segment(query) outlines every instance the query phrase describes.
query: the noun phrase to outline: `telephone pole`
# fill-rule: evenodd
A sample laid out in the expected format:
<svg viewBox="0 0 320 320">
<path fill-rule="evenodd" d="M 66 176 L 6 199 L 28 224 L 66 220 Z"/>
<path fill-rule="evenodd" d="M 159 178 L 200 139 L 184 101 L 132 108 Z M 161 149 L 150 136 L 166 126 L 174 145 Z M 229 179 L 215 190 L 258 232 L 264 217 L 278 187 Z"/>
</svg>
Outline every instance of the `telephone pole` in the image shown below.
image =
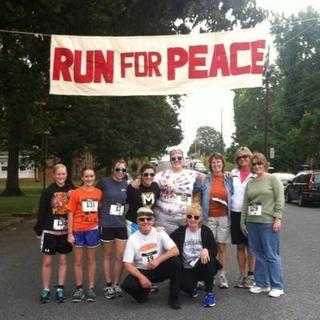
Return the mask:
<svg viewBox="0 0 320 320">
<path fill-rule="evenodd" d="M 265 97 L 265 101 L 264 120 L 265 118 L 264 125 L 264 154 L 269 161 L 269 121 L 270 101 L 270 91 L 269 84 L 270 78 L 269 57 L 270 47 L 268 50 L 266 62 L 265 71 L 265 92 L 266 90 Z"/>
</svg>

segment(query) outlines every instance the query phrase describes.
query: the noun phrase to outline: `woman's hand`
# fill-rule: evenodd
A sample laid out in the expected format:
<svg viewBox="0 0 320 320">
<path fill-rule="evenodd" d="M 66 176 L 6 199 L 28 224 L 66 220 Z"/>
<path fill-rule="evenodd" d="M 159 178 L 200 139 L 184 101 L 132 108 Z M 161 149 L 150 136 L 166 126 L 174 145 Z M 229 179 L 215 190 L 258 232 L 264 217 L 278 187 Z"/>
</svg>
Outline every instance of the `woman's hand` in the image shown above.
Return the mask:
<svg viewBox="0 0 320 320">
<path fill-rule="evenodd" d="M 201 263 L 203 264 L 207 264 L 210 260 L 210 258 L 208 250 L 205 248 L 201 251 L 200 255 Z"/>
<path fill-rule="evenodd" d="M 72 233 L 68 233 L 68 239 L 67 239 L 70 244 L 71 242 L 72 246 L 75 242 L 75 239 L 73 234 Z"/>
<path fill-rule="evenodd" d="M 272 227 L 274 232 L 278 232 L 280 231 L 282 226 L 282 222 L 281 219 L 277 218 L 274 218 Z"/>
</svg>

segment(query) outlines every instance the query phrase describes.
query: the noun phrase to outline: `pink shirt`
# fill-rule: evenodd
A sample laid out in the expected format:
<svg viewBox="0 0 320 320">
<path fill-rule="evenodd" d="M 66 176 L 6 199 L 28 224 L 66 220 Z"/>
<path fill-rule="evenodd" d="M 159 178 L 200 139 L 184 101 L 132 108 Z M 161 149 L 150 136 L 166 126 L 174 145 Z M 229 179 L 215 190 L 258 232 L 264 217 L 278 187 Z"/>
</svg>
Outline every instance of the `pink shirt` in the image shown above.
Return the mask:
<svg viewBox="0 0 320 320">
<path fill-rule="evenodd" d="M 240 172 L 240 180 L 242 184 L 244 180 L 249 176 L 250 172 L 250 170 L 248 169 L 241 169 Z"/>
</svg>

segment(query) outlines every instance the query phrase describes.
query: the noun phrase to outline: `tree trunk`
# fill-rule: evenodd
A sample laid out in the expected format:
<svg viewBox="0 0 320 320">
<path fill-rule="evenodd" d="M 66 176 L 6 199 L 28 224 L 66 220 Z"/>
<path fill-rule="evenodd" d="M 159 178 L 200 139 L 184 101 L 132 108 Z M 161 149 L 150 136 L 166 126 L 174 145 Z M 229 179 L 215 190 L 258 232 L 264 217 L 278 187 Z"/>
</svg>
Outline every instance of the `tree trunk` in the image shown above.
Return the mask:
<svg viewBox="0 0 320 320">
<path fill-rule="evenodd" d="M 8 163 L 7 170 L 6 189 L 2 192 L 1 196 L 22 196 L 23 194 L 19 186 L 19 178 L 18 174 L 19 168 L 19 139 L 16 131 L 10 130 L 8 141 Z"/>
</svg>

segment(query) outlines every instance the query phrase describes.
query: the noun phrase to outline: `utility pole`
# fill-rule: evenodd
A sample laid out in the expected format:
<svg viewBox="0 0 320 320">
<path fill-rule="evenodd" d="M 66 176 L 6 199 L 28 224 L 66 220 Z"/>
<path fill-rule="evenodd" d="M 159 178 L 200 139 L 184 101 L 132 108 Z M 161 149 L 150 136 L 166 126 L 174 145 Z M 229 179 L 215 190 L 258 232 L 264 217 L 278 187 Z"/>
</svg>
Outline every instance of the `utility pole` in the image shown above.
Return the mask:
<svg viewBox="0 0 320 320">
<path fill-rule="evenodd" d="M 220 132 L 221 132 L 220 146 L 220 150 L 221 154 L 224 154 L 223 139 L 223 111 L 221 107 L 220 112 L 221 129 L 220 127 L 221 130 Z"/>
<path fill-rule="evenodd" d="M 265 97 L 265 101 L 264 120 L 265 118 L 264 127 L 264 154 L 269 161 L 269 119 L 270 93 L 269 84 L 270 76 L 269 59 L 269 55 L 270 49 L 268 49 L 265 70 L 265 89 L 266 93 Z"/>
</svg>

